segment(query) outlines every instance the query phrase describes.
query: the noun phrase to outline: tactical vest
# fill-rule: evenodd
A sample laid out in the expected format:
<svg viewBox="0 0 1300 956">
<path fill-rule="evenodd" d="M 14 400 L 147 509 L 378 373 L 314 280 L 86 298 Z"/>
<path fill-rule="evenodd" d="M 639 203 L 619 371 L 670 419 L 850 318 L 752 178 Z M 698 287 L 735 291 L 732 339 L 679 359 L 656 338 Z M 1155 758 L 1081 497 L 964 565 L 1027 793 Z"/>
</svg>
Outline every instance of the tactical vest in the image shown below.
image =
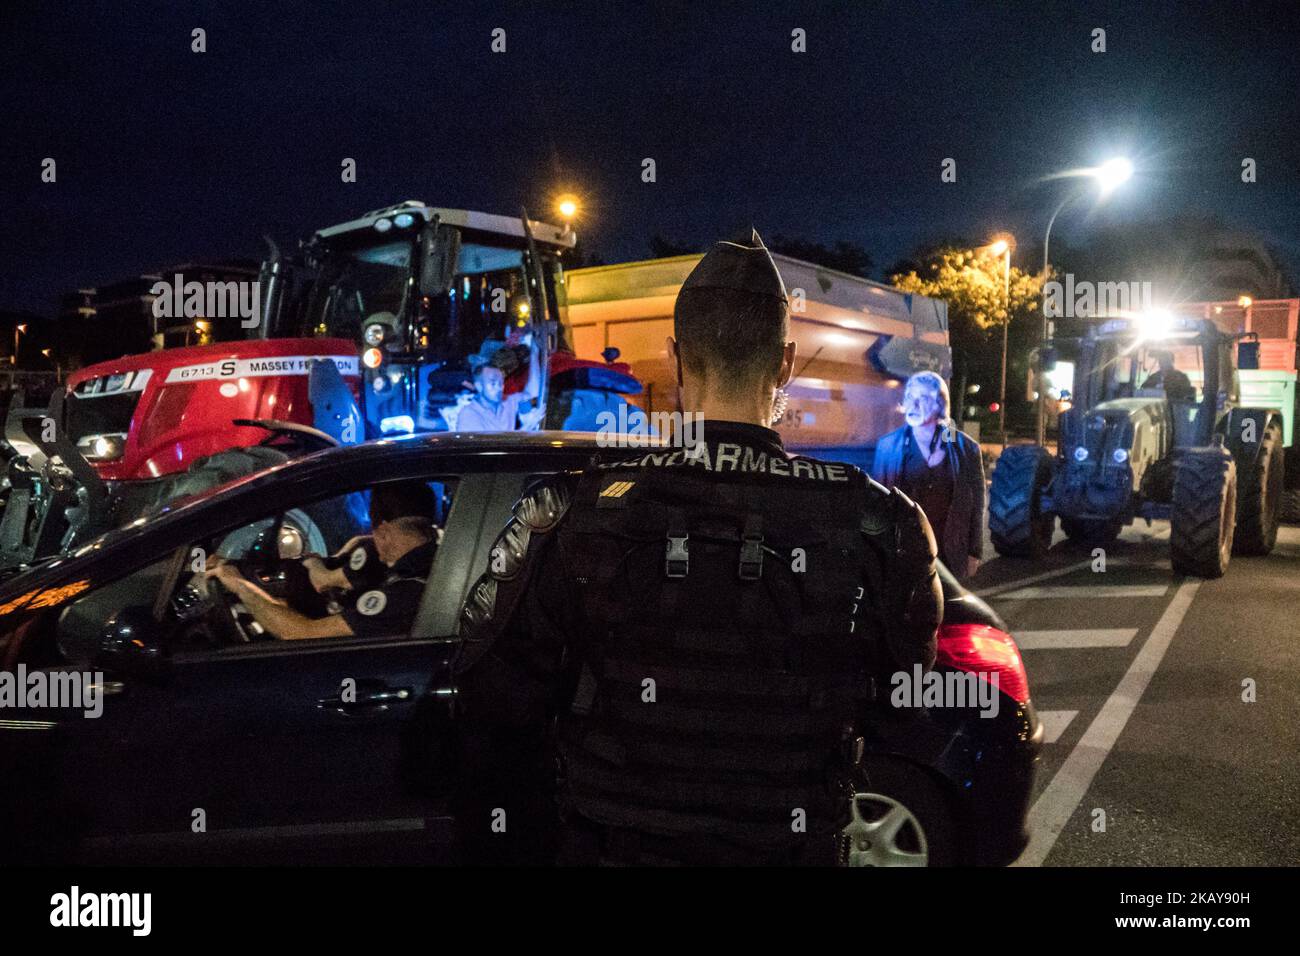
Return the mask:
<svg viewBox="0 0 1300 956">
<path fill-rule="evenodd" d="M 856 729 L 870 694 L 882 621 L 881 582 L 891 543 L 886 493 L 852 468 L 843 483 L 742 474 L 724 482 L 687 467 L 622 467 L 583 475 L 558 537 L 589 627 L 567 663 L 575 683 L 571 706 L 558 719 L 562 807 L 596 824 L 666 837 L 703 834 L 766 854 L 764 859 L 779 862 L 785 852 L 799 854 L 813 841 L 830 850 L 849 810 L 849 769 L 862 747 Z"/>
</svg>

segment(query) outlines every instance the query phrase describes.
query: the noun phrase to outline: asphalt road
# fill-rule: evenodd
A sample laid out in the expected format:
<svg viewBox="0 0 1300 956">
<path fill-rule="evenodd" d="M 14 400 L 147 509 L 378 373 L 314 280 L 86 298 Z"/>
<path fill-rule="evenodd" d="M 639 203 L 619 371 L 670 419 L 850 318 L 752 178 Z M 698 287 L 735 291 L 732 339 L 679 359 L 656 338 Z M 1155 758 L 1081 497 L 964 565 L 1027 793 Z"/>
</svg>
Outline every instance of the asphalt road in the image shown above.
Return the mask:
<svg viewBox="0 0 1300 956">
<path fill-rule="evenodd" d="M 990 559 L 969 584 L 1003 616 L 1022 648 L 1033 700 L 1046 726 L 1046 739 L 1031 812 L 1032 841 L 1017 866 L 1297 865 L 1300 859 L 1300 527 L 1283 527 L 1275 553 L 1265 558 L 1234 557 L 1226 577 L 1215 581 L 1174 578 L 1168 561 L 1168 523 L 1130 526 L 1105 552 L 1104 570 L 1089 550 L 1069 544 L 1061 532 L 1044 562 Z M 1242 700 L 1253 681 L 1255 702 Z"/>
</svg>

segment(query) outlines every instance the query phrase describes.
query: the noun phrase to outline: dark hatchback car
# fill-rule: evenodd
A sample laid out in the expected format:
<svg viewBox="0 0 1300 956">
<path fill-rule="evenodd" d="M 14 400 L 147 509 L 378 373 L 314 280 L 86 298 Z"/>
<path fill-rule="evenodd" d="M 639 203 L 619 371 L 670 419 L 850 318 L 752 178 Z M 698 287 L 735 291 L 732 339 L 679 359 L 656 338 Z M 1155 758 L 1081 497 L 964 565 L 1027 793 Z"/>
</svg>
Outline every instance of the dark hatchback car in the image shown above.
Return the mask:
<svg viewBox="0 0 1300 956">
<path fill-rule="evenodd" d="M 327 450 L 239 480 L 102 538 L 0 585 L 0 670 L 24 679 L 29 692 L 0 708 L 0 855 L 69 862 L 452 863 L 454 823 L 441 800 L 445 782 L 432 779 L 447 707 L 443 665 L 455 646 L 460 606 L 527 481 L 581 465 L 604 453 L 591 435 L 541 433 L 417 438 Z M 996 715 L 978 706 L 896 709 L 883 688 L 872 717 L 851 825 L 850 862 L 857 865 L 1002 865 L 1016 859 L 1026 843 L 1025 820 L 1042 733 L 1017 648 L 997 615 L 944 572 L 946 608 L 936 673 L 998 678 Z M 380 483 L 416 479 L 430 483 L 438 504 L 439 544 L 410 633 L 285 642 L 265 633 L 228 593 L 201 583 L 202 562 L 218 555 L 296 606 L 325 605 L 307 583 L 300 558 L 337 553 L 352 536 L 368 532 L 367 494 Z M 30 689 L 75 674 L 96 685 L 100 714 L 88 700 L 37 701 Z"/>
</svg>

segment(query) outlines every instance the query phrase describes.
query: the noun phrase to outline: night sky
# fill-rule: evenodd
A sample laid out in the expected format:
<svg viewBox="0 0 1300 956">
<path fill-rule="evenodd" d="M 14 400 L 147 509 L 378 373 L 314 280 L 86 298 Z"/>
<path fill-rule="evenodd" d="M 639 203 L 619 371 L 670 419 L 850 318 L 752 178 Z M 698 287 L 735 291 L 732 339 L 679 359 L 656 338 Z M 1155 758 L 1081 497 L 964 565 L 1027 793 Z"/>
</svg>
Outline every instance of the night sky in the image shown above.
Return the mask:
<svg viewBox="0 0 1300 956">
<path fill-rule="evenodd" d="M 179 3 L 10 3 L 0 10 L 3 147 L 0 163 L 0 306 L 53 314 L 58 294 L 186 261 L 262 255 L 261 235 L 269 230 L 284 245 L 321 227 L 405 198 L 513 215 L 522 203 L 545 219 L 556 191 L 568 187 L 586 197 L 578 229 L 586 248 L 609 261 L 645 257 L 651 234 L 701 244 L 751 221 L 762 231 L 818 241 L 853 240 L 885 267 L 923 241 L 1012 230 L 1024 246 L 1038 243 L 1049 213 L 1068 186 L 1044 175 L 1124 153 L 1136 160 L 1137 176 L 1102 209 L 1075 208 L 1060 219 L 1061 237 L 1082 243 L 1093 225 L 1183 213 L 1209 214 L 1260 233 L 1300 272 L 1300 15 L 1292 6 L 1213 4 L 721 3 Z M 1240 182 L 1241 158 L 1258 161 L 1258 183 Z M 343 157 L 358 161 L 358 182 L 339 181 Z M 944 157 L 957 159 L 957 183 L 939 182 Z M 1107 53 L 1090 52 L 1092 28 L 1106 28 Z M 57 160 L 57 184 L 40 182 L 41 160 Z M 489 52 L 494 27 L 507 30 L 507 53 Z M 807 30 L 807 54 L 789 50 L 794 27 Z M 189 50 L 194 27 L 207 30 L 207 53 Z M 658 182 L 640 182 L 644 157 L 656 159 Z"/>
</svg>

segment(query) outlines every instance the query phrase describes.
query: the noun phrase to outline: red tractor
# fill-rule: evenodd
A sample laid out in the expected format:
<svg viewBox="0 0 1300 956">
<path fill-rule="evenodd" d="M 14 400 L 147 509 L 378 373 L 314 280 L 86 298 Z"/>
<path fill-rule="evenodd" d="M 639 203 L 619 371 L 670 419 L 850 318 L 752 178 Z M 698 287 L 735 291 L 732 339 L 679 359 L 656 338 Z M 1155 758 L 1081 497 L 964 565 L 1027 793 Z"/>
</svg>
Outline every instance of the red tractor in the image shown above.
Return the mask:
<svg viewBox="0 0 1300 956">
<path fill-rule="evenodd" d="M 0 523 L 0 567 L 14 569 L 141 516 L 174 499 L 228 479 L 284 461 L 291 455 L 335 444 L 355 411 L 361 385 L 355 347 L 350 341 L 265 339 L 170 349 L 103 362 L 74 372 L 45 409 L 11 409 L 5 443 L 12 456 L 7 463 L 5 508 Z"/>
<path fill-rule="evenodd" d="M 568 344 L 560 256 L 574 245 L 574 233 L 546 223 L 406 202 L 315 233 L 288 257 L 274 248 L 262 271 L 250 339 L 129 356 L 79 370 L 54 395 L 48 409 L 12 409 L 5 432 L 6 475 L 0 533 L 0 575 L 73 549 L 103 531 L 119 528 L 186 495 L 320 447 L 412 433 L 454 430 L 477 361 L 503 365 L 507 393 L 522 387 L 527 368 L 543 369 L 537 400 L 544 414 L 534 427 L 595 431 L 604 412 L 617 412 L 641 386 L 626 364 L 577 359 Z"/>
</svg>

